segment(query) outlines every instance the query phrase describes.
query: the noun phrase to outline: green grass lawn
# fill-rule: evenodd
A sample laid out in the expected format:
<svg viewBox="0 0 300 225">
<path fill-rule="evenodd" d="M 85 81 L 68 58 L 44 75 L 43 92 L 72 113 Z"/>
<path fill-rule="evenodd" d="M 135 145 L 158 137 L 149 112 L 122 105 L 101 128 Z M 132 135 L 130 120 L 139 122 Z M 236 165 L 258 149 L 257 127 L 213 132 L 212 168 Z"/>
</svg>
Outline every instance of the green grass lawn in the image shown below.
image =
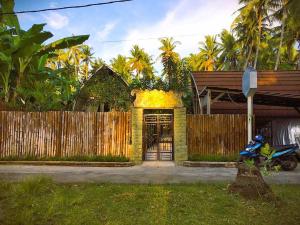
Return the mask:
<svg viewBox="0 0 300 225">
<path fill-rule="evenodd" d="M 47 225 L 53 224 L 64 225 L 68 224 L 72 225 L 83 224 L 89 225 L 98 224 L 112 224 L 129 225 L 158 224 L 175 224 L 182 225 L 186 224 L 221 225 L 228 224 L 233 225 L 237 224 L 246 225 L 264 225 L 268 224 L 285 225 L 299 224 L 300 218 L 300 185 L 276 185 L 271 187 L 280 199 L 276 202 L 252 201 L 245 200 L 238 196 L 227 193 L 227 184 L 204 184 L 184 185 L 128 185 L 106 184 L 79 184 L 59 185 L 44 177 L 29 179 L 20 183 L 12 183 L 0 182 L 0 225 L 10 224 L 31 225 L 36 224 Z"/>
</svg>

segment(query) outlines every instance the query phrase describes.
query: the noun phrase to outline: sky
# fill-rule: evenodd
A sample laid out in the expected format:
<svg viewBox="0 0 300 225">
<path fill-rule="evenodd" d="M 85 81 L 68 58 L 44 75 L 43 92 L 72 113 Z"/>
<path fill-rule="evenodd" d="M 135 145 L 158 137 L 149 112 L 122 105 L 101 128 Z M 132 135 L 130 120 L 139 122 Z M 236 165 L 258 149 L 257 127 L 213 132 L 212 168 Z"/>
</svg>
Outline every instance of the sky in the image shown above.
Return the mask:
<svg viewBox="0 0 300 225">
<path fill-rule="evenodd" d="M 155 63 L 155 69 L 160 74 L 161 65 L 158 57 L 160 53 L 158 49 L 160 45 L 159 38 L 164 37 L 172 37 L 180 43 L 176 49 L 183 58 L 191 53 L 196 53 L 199 48 L 199 42 L 204 41 L 205 35 L 215 35 L 220 33 L 224 29 L 230 29 L 230 26 L 235 16 L 234 13 L 239 8 L 238 4 L 238 0 L 134 0 L 129 2 L 75 9 L 23 14 L 19 14 L 18 17 L 22 28 L 26 30 L 36 23 L 47 23 L 45 30 L 52 32 L 54 36 L 51 40 L 55 40 L 65 37 L 75 35 L 90 34 L 90 39 L 85 42 L 93 48 L 94 56 L 102 58 L 107 63 L 118 54 L 129 56 L 131 47 L 136 43 L 152 56 Z M 104 2 L 109 0 L 15 0 L 15 11 L 24 10 L 29 10 L 76 5 Z"/>
</svg>

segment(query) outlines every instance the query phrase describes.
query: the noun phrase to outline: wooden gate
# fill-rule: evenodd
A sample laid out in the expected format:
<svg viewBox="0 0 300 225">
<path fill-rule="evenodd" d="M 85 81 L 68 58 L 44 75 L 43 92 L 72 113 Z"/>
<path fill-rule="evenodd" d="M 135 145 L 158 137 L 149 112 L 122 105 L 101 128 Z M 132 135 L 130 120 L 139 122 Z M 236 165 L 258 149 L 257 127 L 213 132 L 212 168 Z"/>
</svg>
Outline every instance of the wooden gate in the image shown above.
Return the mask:
<svg viewBox="0 0 300 225">
<path fill-rule="evenodd" d="M 170 161 L 174 159 L 173 150 L 173 114 L 144 114 L 143 135 L 143 153 L 144 151 L 143 158 L 145 160 L 157 160 Z"/>
</svg>

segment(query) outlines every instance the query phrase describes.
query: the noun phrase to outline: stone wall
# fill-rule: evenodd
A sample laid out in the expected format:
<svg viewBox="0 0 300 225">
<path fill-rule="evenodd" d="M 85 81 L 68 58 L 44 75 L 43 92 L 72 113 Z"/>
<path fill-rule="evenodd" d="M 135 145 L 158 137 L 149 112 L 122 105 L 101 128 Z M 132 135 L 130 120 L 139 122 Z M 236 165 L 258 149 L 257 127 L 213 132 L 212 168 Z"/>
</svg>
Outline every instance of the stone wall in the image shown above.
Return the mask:
<svg viewBox="0 0 300 225">
<path fill-rule="evenodd" d="M 142 148 L 143 136 L 143 130 L 142 132 L 143 126 L 143 108 L 132 108 L 132 150 L 130 159 L 136 163 L 138 164 L 142 162 L 142 156 L 143 152 Z"/>
<path fill-rule="evenodd" d="M 135 99 L 134 106 L 132 109 L 132 150 L 131 154 L 130 159 L 136 163 L 141 163 L 143 158 L 143 109 L 174 109 L 174 144 L 173 148 L 174 152 L 174 161 L 179 164 L 188 159 L 187 151 L 186 128 L 186 110 L 183 106 L 181 98 L 182 94 L 172 91 L 166 92 L 159 90 L 133 90 L 132 94 L 136 94 Z"/>
<path fill-rule="evenodd" d="M 176 163 L 179 164 L 188 159 L 187 151 L 186 134 L 186 108 L 175 108 L 174 111 L 174 158 Z"/>
</svg>

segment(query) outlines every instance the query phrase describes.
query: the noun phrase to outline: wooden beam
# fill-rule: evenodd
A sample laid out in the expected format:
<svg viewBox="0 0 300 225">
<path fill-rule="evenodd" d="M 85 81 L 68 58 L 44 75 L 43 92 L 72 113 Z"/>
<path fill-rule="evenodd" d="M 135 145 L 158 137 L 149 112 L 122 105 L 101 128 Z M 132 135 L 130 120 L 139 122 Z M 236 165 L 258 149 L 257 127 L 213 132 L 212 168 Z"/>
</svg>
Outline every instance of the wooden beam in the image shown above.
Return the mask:
<svg viewBox="0 0 300 225">
<path fill-rule="evenodd" d="M 210 115 L 211 113 L 211 90 L 208 90 L 207 93 L 206 97 L 207 109 L 207 114 Z"/>
<path fill-rule="evenodd" d="M 190 74 L 192 81 L 192 82 L 194 86 L 195 91 L 196 89 L 196 94 L 198 102 L 198 106 L 200 110 L 200 114 L 203 114 L 203 110 L 202 103 L 200 98 L 200 94 L 199 93 L 198 88 L 193 75 L 191 74 Z M 196 111 L 198 111 L 197 109 Z"/>
<path fill-rule="evenodd" d="M 215 103 L 217 101 L 226 94 L 224 93 L 226 92 L 223 92 L 221 93 L 213 99 L 212 98 L 211 104 Z"/>
<path fill-rule="evenodd" d="M 202 106 L 205 107 L 207 106 L 208 102 L 208 92 L 204 95 L 206 96 L 200 97 L 202 100 Z M 210 95 L 211 97 L 211 94 Z"/>
<path fill-rule="evenodd" d="M 290 107 L 294 108 L 297 107 L 299 111 L 300 109 L 300 96 L 298 95 L 289 95 L 277 93 L 273 93 L 268 92 L 264 93 L 256 93 L 253 99 L 253 103 L 256 105 L 264 105 L 277 106 Z M 247 100 L 242 93 L 242 91 L 233 89 L 220 88 L 214 87 L 205 87 L 199 93 L 199 97 L 202 96 L 204 101 L 202 101 L 202 105 L 203 107 L 207 106 L 207 96 L 209 91 L 212 98 L 210 104 L 212 104 L 218 100 L 223 101 L 232 101 L 232 99 L 236 102 L 241 103 L 245 103 L 248 101 Z M 231 97 L 227 96 L 226 94 L 231 95 Z"/>
<path fill-rule="evenodd" d="M 207 111 L 211 112 L 210 111 L 211 105 L 217 101 L 222 97 L 226 94 L 225 93 L 221 93 L 213 99 L 212 98 L 211 94 L 211 90 L 208 89 L 206 95 L 203 97 L 201 98 L 200 96 L 201 102 L 203 107 L 206 107 Z M 211 114 L 209 113 L 207 112 L 207 114 Z"/>
</svg>

